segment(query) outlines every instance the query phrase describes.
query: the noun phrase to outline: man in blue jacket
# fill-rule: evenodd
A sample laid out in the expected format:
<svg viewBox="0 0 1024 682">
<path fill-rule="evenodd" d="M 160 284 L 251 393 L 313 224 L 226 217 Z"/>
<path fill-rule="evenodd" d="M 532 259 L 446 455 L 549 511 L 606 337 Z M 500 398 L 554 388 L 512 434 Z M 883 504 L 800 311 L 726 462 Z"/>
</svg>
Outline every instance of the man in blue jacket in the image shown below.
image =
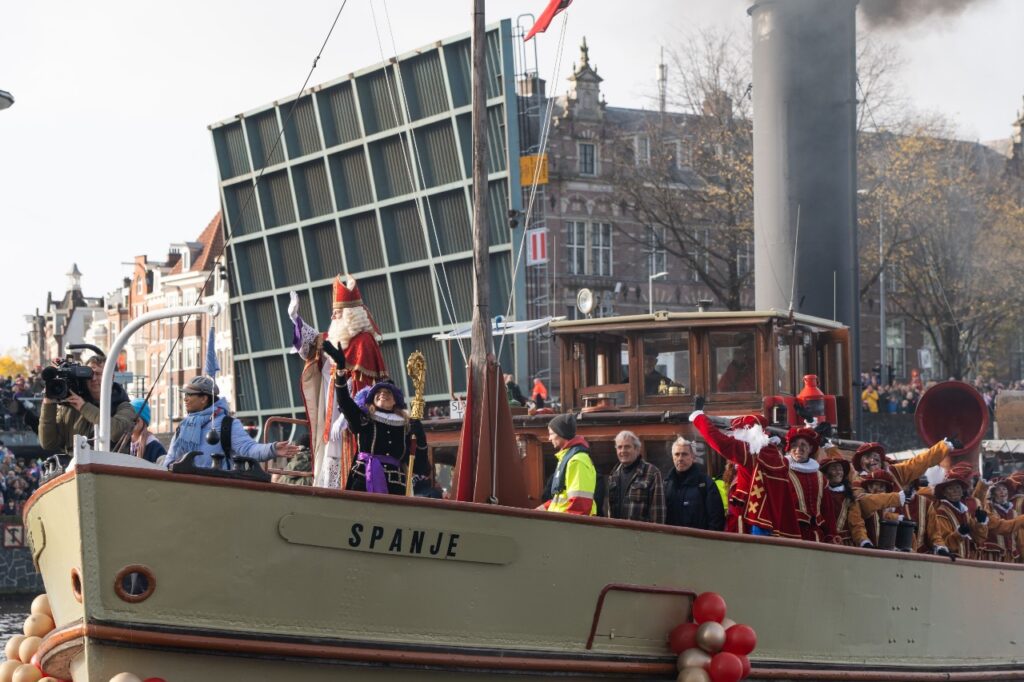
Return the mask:
<svg viewBox="0 0 1024 682">
<path fill-rule="evenodd" d="M 196 467 L 211 467 L 213 463 L 212 455 L 225 453 L 226 446 L 231 454 L 259 461 L 267 461 L 279 456 L 294 456 L 301 448 L 286 441 L 264 444 L 258 443 L 250 437 L 241 423 L 230 416 L 227 401 L 217 396 L 217 389 L 212 377 L 200 376 L 191 380 L 182 391 L 187 415 L 177 429 L 171 442 L 165 465 L 169 468 L 191 451 L 197 450 L 202 453 L 194 459 Z M 212 429 L 221 437 L 214 445 L 208 441 L 207 435 Z M 225 418 L 230 418 L 227 435 L 223 432 L 222 423 Z M 225 468 L 229 467 L 228 457 L 224 459 Z"/>
</svg>

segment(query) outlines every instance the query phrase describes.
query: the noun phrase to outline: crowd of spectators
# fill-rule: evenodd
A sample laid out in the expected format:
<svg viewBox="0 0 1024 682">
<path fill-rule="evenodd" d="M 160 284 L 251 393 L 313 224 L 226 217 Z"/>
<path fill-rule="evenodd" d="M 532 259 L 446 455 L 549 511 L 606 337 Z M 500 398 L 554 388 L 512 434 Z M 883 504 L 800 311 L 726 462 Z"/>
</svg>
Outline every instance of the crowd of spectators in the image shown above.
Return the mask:
<svg viewBox="0 0 1024 682">
<path fill-rule="evenodd" d="M 40 478 L 40 464 L 38 459 L 28 459 L 16 456 L 0 441 L 0 507 L 2 515 L 11 515 L 20 516 L 25 502 L 38 487 Z"/>
<path fill-rule="evenodd" d="M 0 430 L 7 431 L 25 430 L 24 416 L 29 406 L 24 403 L 33 404 L 42 396 L 44 386 L 43 381 L 38 372 L 33 371 L 26 375 L 20 374 L 0 377 Z"/>
<path fill-rule="evenodd" d="M 862 405 L 864 412 L 895 414 L 913 414 L 924 391 L 924 385 L 919 381 L 907 383 L 895 382 L 889 384 L 881 385 L 872 377 L 865 374 L 862 378 L 864 388 L 861 394 Z"/>
<path fill-rule="evenodd" d="M 862 408 L 864 412 L 889 414 L 913 414 L 922 395 L 934 382 L 923 382 L 916 377 L 907 382 L 894 381 L 887 384 L 880 384 L 876 373 L 862 373 L 860 385 L 864 387 L 861 394 Z M 971 383 L 982 396 L 990 412 L 994 413 L 996 398 L 1003 390 L 1024 391 L 1024 380 L 1018 380 L 1006 384 L 995 379 L 976 378 Z"/>
</svg>

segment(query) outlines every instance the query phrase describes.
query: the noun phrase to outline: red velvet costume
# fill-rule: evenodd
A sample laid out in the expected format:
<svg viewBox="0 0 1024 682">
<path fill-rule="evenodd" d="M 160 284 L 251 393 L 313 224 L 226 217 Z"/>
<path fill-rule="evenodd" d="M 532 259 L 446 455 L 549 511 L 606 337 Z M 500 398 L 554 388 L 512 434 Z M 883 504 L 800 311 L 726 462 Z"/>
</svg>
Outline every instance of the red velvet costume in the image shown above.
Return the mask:
<svg viewBox="0 0 1024 682">
<path fill-rule="evenodd" d="M 747 443 L 718 430 L 703 413 L 692 418 L 694 425 L 711 448 L 726 459 L 736 465 L 737 473 L 733 496 L 745 502 L 739 522 L 740 530 L 747 532 L 746 524 L 755 525 L 778 536 L 800 539 L 801 533 L 797 520 L 795 494 L 787 462 L 777 447 L 769 444 L 764 446 L 756 453 L 752 453 Z M 756 421 L 767 421 L 762 417 L 756 415 L 734 420 L 734 430 L 745 428 Z M 730 504 L 730 514 L 733 514 L 733 504 Z"/>
<path fill-rule="evenodd" d="M 807 462 L 796 462 L 791 455 L 786 455 L 789 466 L 789 475 L 795 493 L 797 518 L 799 523 L 802 538 L 808 541 L 823 542 L 827 536 L 834 536 L 834 529 L 826 528 L 826 517 L 823 513 L 823 505 L 832 503 L 824 494 L 827 485 L 827 481 L 814 458 L 818 452 L 819 436 L 813 429 L 804 427 L 790 429 L 786 437 L 786 447 L 788 451 L 795 440 L 801 439 L 807 442 L 811 449 L 811 454 Z M 828 517 L 834 516 L 830 513 Z"/>
</svg>

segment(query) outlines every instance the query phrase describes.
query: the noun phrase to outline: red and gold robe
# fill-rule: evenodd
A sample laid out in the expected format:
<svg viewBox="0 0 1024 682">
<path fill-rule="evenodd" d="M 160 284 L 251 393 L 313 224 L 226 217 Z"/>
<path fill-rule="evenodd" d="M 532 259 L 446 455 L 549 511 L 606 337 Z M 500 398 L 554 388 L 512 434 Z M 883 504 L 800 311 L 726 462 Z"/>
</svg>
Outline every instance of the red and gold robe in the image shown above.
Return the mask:
<svg viewBox="0 0 1024 682">
<path fill-rule="evenodd" d="M 777 447 L 768 444 L 755 454 L 750 452 L 749 446 L 744 442 L 722 432 L 704 415 L 700 414 L 692 422 L 712 449 L 737 467 L 737 490 L 744 478 L 750 482 L 744 498 L 745 502 L 740 519 L 741 525 L 752 524 L 781 537 L 800 538 L 801 533 L 796 514 L 796 500 L 787 462 Z"/>
<path fill-rule="evenodd" d="M 827 536 L 834 535 L 834 530 L 826 529 L 826 518 L 823 514 L 823 505 L 830 502 L 825 499 L 826 478 L 817 467 L 817 463 L 812 460 L 802 464 L 787 459 L 789 466 L 789 475 L 795 495 L 797 517 L 803 539 L 808 541 L 823 542 Z"/>
</svg>

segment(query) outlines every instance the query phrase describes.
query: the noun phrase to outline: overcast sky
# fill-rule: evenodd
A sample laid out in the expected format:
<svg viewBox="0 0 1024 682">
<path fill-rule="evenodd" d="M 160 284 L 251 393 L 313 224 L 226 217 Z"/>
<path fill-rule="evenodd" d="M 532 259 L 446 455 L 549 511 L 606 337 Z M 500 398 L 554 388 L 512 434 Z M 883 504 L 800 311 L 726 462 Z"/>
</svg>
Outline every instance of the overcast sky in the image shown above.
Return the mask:
<svg viewBox="0 0 1024 682">
<path fill-rule="evenodd" d="M 121 263 L 141 254 L 163 255 L 169 243 L 194 239 L 219 208 L 214 156 L 207 125 L 298 91 L 341 1 L 309 0 L 289 4 L 264 0 L 182 0 L 158 3 L 135 0 L 0 2 L 0 87 L 16 96 L 16 105 L 0 114 L 0 260 L 1 264 L 0 353 L 24 344 L 24 315 L 45 306 L 47 290 L 62 296 L 72 262 L 78 262 L 86 295 L 99 296 L 115 287 L 128 270 Z M 912 105 L 953 116 L 963 138 L 986 140 L 1008 137 L 1024 96 L 1024 3 L 1019 0 L 973 0 L 960 15 L 936 17 L 899 29 L 874 29 L 881 38 L 898 44 L 908 62 L 901 78 Z M 682 34 L 705 25 L 750 30 L 743 0 L 579 0 L 570 7 L 561 69 L 548 92 L 560 92 L 584 34 L 610 106 L 650 106 L 660 46 L 672 47 Z M 387 0 L 398 53 L 470 30 L 470 0 Z M 381 60 L 369 0 L 349 0 L 310 84 L 330 80 Z M 488 21 L 541 11 L 547 0 L 488 0 Z M 538 42 L 541 76 L 552 80 L 561 16 Z M 374 0 L 385 55 L 394 53 L 384 14 L 385 0 Z"/>
</svg>

